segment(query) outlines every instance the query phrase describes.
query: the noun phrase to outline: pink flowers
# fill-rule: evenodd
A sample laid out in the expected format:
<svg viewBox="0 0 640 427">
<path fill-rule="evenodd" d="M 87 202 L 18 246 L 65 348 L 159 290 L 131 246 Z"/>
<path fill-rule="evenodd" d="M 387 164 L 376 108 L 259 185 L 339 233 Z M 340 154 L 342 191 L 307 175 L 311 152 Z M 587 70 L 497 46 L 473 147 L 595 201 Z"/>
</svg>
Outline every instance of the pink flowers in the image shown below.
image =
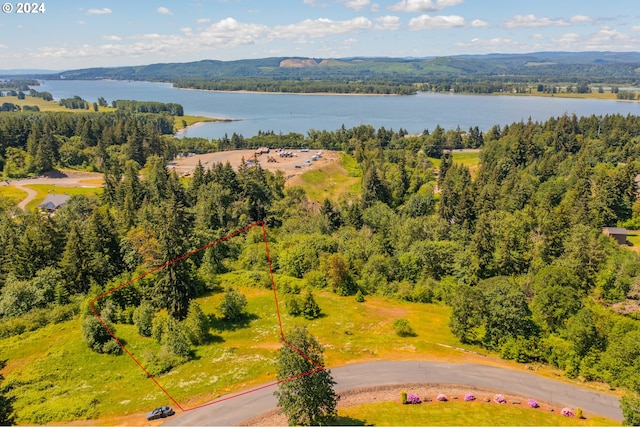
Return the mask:
<svg viewBox="0 0 640 427">
<path fill-rule="evenodd" d="M 439 401 L 447 401 L 447 399 L 445 395 L 443 394 L 438 394 L 436 399 Z"/>
<path fill-rule="evenodd" d="M 418 395 L 411 393 L 409 393 L 407 397 L 407 404 L 420 404 L 421 402 L 421 400 Z"/>
<path fill-rule="evenodd" d="M 472 401 L 476 399 L 474 394 L 472 393 L 467 393 L 464 397 L 464 401 Z"/>
<path fill-rule="evenodd" d="M 532 408 L 539 408 L 539 405 L 537 401 L 533 399 L 528 399 L 528 406 Z"/>
<path fill-rule="evenodd" d="M 574 415 L 572 411 L 567 407 L 566 407 L 561 410 L 561 414 L 567 417 L 573 417 Z"/>
<path fill-rule="evenodd" d="M 494 401 L 499 404 L 506 404 L 507 402 L 505 398 L 502 394 L 496 394 L 494 397 Z"/>
</svg>

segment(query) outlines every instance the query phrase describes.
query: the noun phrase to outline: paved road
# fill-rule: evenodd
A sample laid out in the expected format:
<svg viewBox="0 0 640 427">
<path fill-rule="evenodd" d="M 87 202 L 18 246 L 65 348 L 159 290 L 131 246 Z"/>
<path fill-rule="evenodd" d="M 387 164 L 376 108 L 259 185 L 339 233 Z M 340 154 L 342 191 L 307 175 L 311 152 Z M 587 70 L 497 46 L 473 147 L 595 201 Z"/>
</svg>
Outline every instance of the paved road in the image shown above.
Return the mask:
<svg viewBox="0 0 640 427">
<path fill-rule="evenodd" d="M 463 384 L 494 389 L 530 397 L 572 407 L 581 407 L 586 411 L 617 420 L 623 420 L 618 398 L 524 372 L 477 364 L 461 364 L 434 362 L 397 361 L 382 361 L 362 363 L 331 369 L 332 376 L 337 381 L 336 391 L 345 391 L 351 389 L 370 386 L 410 383 L 442 383 Z M 269 387 L 261 390 L 180 414 L 166 423 L 168 425 L 235 425 L 245 420 L 268 411 L 276 407 L 276 400 L 273 394 L 275 387 Z"/>
</svg>

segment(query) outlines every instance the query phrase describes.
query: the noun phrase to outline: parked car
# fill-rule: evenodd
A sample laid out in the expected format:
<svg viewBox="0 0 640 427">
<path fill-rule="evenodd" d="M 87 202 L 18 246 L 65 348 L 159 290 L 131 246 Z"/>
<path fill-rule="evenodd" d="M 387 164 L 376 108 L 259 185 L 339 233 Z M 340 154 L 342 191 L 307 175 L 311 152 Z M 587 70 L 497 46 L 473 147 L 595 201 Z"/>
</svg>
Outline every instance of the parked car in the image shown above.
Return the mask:
<svg viewBox="0 0 640 427">
<path fill-rule="evenodd" d="M 147 420 L 153 420 L 167 417 L 175 414 L 174 410 L 171 407 L 167 406 L 163 406 L 155 409 L 147 414 Z"/>
</svg>

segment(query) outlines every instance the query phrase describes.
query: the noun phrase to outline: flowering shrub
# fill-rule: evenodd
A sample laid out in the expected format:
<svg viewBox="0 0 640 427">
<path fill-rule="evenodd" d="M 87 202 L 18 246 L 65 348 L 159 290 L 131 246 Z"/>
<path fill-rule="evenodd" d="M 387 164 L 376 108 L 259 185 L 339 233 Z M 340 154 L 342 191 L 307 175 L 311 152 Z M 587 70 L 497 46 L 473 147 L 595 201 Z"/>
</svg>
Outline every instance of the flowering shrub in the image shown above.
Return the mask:
<svg viewBox="0 0 640 427">
<path fill-rule="evenodd" d="M 436 399 L 439 401 L 447 401 L 447 399 L 445 395 L 443 394 L 438 394 Z"/>
<path fill-rule="evenodd" d="M 494 397 L 494 401 L 499 404 L 506 404 L 507 402 L 505 398 L 502 394 L 496 394 Z"/>
<path fill-rule="evenodd" d="M 411 393 L 409 393 L 407 397 L 407 403 L 410 404 L 420 404 L 421 402 L 421 401 L 418 395 Z"/>
<path fill-rule="evenodd" d="M 475 395 L 472 393 L 467 393 L 464 397 L 464 401 L 471 401 L 475 400 Z"/>
<path fill-rule="evenodd" d="M 528 399 L 528 406 L 532 408 L 539 408 L 539 405 L 537 401 L 533 399 Z"/>
<path fill-rule="evenodd" d="M 567 407 L 566 407 L 561 410 L 561 414 L 568 417 L 573 417 L 574 415 L 572 411 Z"/>
</svg>

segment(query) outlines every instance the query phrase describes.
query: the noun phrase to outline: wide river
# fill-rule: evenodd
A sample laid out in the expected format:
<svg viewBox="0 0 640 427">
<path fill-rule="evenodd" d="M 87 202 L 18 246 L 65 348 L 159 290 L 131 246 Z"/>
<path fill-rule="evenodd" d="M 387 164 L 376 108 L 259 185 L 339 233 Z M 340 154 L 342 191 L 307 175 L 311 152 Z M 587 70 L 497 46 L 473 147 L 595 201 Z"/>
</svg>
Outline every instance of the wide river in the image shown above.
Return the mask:
<svg viewBox="0 0 640 427">
<path fill-rule="evenodd" d="M 109 102 L 119 99 L 129 99 L 178 103 L 183 105 L 185 114 L 238 120 L 237 121 L 208 123 L 192 127 L 180 134 L 191 137 L 218 138 L 235 133 L 248 137 L 256 135 L 258 131 L 297 132 L 304 134 L 310 129 L 334 131 L 343 125 L 348 128 L 364 124 L 396 130 L 402 128 L 411 133 L 421 133 L 424 129 L 433 130 L 438 124 L 447 129 L 454 129 L 459 126 L 463 131 L 474 125 L 485 131 L 496 124 L 501 126 L 523 120 L 545 121 L 552 116 L 571 114 L 582 116 L 614 114 L 626 114 L 640 115 L 640 102 L 522 96 L 476 95 L 423 93 L 412 96 L 366 96 L 254 93 L 238 92 L 219 92 L 177 89 L 166 83 L 119 81 L 46 81 L 36 90 L 49 92 L 57 99 L 79 96 L 92 103 L 102 96 Z"/>
</svg>

